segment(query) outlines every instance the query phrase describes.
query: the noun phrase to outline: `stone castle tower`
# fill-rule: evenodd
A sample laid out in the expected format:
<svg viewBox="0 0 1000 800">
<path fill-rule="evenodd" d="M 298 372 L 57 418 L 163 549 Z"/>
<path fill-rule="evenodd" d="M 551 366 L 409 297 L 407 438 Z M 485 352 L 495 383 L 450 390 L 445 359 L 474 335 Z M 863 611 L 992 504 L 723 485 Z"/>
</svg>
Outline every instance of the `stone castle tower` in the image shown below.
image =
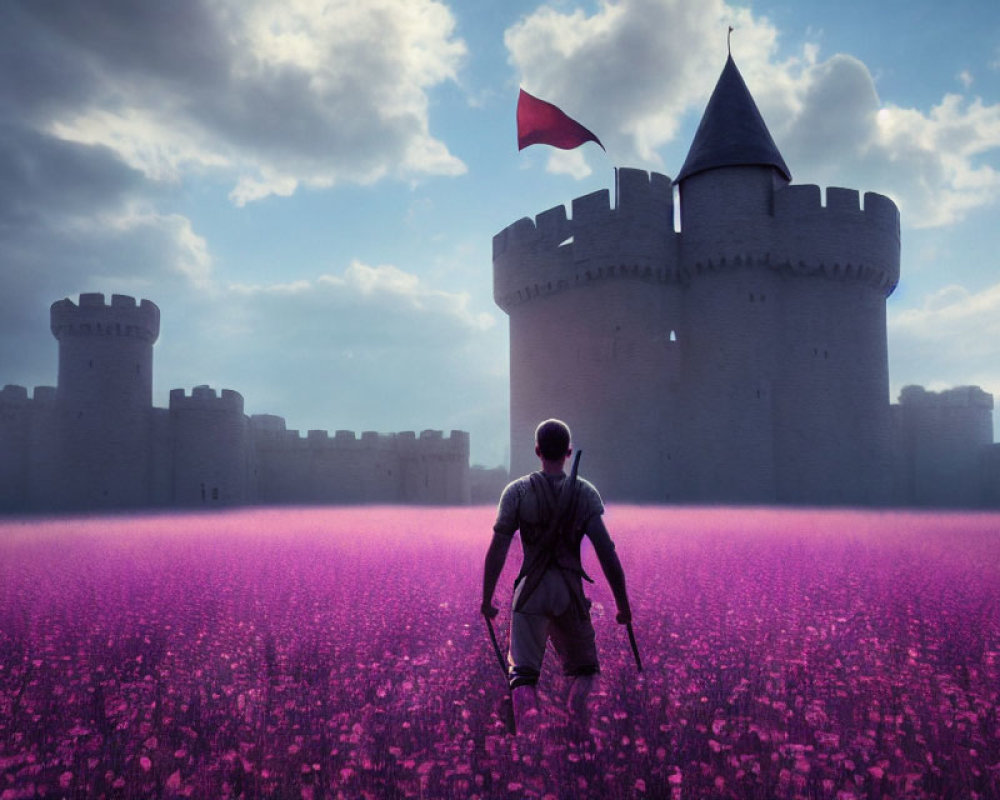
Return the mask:
<svg viewBox="0 0 1000 800">
<path fill-rule="evenodd" d="M 643 502 L 714 502 L 878 505 L 893 502 L 893 449 L 887 361 L 886 300 L 899 279 L 899 216 L 896 206 L 885 196 L 839 188 L 808 185 L 795 185 L 733 60 L 729 58 L 705 111 L 686 160 L 676 180 L 631 169 L 618 169 L 615 206 L 605 190 L 573 200 L 571 217 L 562 206 L 516 222 L 495 236 L 493 246 L 495 300 L 510 319 L 511 472 L 519 475 L 537 467 L 531 443 L 535 424 L 549 416 L 563 417 L 573 428 L 575 444 L 585 451 L 585 473 L 612 500 Z M 678 188 L 680 229 L 675 231 L 674 184 Z"/>
<path fill-rule="evenodd" d="M 55 492 L 61 507 L 117 508 L 149 505 L 150 463 L 148 445 L 151 434 L 152 406 L 153 346 L 159 335 L 160 316 L 158 307 L 146 299 L 137 304 L 133 298 L 115 294 L 107 305 L 102 294 L 82 294 L 78 306 L 68 299 L 55 302 L 50 310 L 51 330 L 58 342 L 58 387 L 55 394 L 55 447 L 58 454 L 54 478 L 59 488 Z"/>
</svg>

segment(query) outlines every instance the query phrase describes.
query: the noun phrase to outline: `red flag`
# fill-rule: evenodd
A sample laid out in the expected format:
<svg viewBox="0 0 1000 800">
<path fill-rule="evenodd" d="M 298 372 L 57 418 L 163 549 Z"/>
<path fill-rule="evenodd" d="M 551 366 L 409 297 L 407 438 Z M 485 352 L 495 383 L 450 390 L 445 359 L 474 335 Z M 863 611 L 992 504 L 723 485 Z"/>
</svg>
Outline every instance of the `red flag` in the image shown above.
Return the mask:
<svg viewBox="0 0 1000 800">
<path fill-rule="evenodd" d="M 545 144 L 562 149 L 573 149 L 590 140 L 605 148 L 595 134 L 568 116 L 553 104 L 541 100 L 520 89 L 517 111 L 518 144 L 520 150 L 534 144 Z"/>
</svg>

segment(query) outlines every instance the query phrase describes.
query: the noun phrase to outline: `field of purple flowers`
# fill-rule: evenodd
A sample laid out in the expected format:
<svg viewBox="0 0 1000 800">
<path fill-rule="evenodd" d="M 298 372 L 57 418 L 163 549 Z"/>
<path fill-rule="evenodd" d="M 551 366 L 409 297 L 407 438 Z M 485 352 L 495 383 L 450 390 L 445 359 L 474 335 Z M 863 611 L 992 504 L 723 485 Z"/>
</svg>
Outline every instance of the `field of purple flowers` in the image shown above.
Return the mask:
<svg viewBox="0 0 1000 800">
<path fill-rule="evenodd" d="M 591 590 L 602 668 L 600 690 L 592 697 L 592 744 L 585 751 L 564 737 L 563 680 L 552 668 L 543 677 L 547 745 L 506 736 L 501 711 L 506 689 L 477 608 L 493 510 L 380 508 L 242 511 L 213 515 L 148 516 L 0 522 L 0 800 L 19 798 L 547 798 L 1000 798 L 1000 515 L 615 508 L 606 516 L 627 573 L 645 671 L 640 678 L 592 552 L 584 560 L 599 582 Z M 501 582 L 506 600 L 517 565 L 511 562 Z"/>
</svg>

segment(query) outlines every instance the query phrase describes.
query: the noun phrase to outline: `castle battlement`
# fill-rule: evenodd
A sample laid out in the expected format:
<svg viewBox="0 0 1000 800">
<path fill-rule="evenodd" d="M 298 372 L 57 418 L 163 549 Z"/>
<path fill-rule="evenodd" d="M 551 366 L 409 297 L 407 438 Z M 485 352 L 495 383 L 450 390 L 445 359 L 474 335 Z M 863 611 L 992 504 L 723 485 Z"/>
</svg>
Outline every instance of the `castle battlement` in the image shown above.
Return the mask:
<svg viewBox="0 0 1000 800">
<path fill-rule="evenodd" d="M 956 408 L 977 408 L 992 411 L 994 407 L 994 399 L 992 394 L 986 392 L 977 386 L 960 386 L 939 392 L 929 391 L 920 386 L 908 385 L 901 390 L 899 397 L 899 403 L 906 406 L 932 408 L 930 407 L 943 408 L 947 407 Z"/>
<path fill-rule="evenodd" d="M 251 425 L 255 432 L 266 433 L 279 433 L 286 431 L 286 423 L 284 418 L 280 416 L 271 414 L 255 414 L 251 416 Z"/>
<path fill-rule="evenodd" d="M 169 396 L 169 408 L 171 412 L 200 411 L 227 412 L 240 415 L 244 414 L 244 400 L 241 394 L 233 390 L 223 389 L 220 396 L 209 385 L 199 385 L 192 389 L 189 397 L 183 389 L 171 389 Z"/>
<path fill-rule="evenodd" d="M 33 400 L 36 404 L 40 405 L 51 406 L 56 402 L 57 391 L 56 387 L 48 386 L 36 386 L 33 391 Z"/>
<path fill-rule="evenodd" d="M 498 233 L 493 239 L 494 299 L 504 311 L 529 299 L 608 279 L 629 279 L 655 283 L 688 282 L 700 273 L 731 267 L 760 267 L 801 275 L 818 275 L 837 280 L 860 280 L 890 294 L 899 279 L 899 211 L 890 198 L 869 191 L 862 197 L 857 190 L 832 186 L 824 190 L 813 184 L 771 187 L 771 199 L 753 214 L 734 219 L 705 213 L 694 219 L 685 218 L 685 228 L 675 233 L 671 179 L 661 174 L 623 168 L 618 170 L 618 203 L 613 208 L 607 189 L 573 199 L 571 216 L 559 205 L 530 218 L 524 217 Z M 729 194 L 726 175 L 718 172 L 717 197 L 700 196 L 690 209 L 725 208 Z"/>
<path fill-rule="evenodd" d="M 4 386 L 0 393 L 0 404 L 8 406 L 24 406 L 29 402 L 27 388 L 22 386 L 9 384 Z"/>
<path fill-rule="evenodd" d="M 774 191 L 773 229 L 767 260 L 772 267 L 796 274 L 818 274 L 837 280 L 851 279 L 863 281 L 880 289 L 887 295 L 893 291 L 899 280 L 900 226 L 898 209 L 891 199 L 881 194 L 866 192 L 862 197 L 857 190 L 828 186 L 824 206 L 821 187 L 811 184 L 785 186 Z"/>
<path fill-rule="evenodd" d="M 411 431 L 403 432 L 397 435 L 400 445 L 402 454 L 413 457 L 428 456 L 453 457 L 461 457 L 468 458 L 469 448 L 469 435 L 466 431 L 451 430 L 449 435 L 445 436 L 442 430 L 425 429 L 417 436 Z"/>
<path fill-rule="evenodd" d="M 405 431 L 393 433 L 380 433 L 376 431 L 363 431 L 360 435 L 350 430 L 336 430 L 332 437 L 327 430 L 315 429 L 307 431 L 304 435 L 298 429 L 287 429 L 285 418 L 276 415 L 256 414 L 251 416 L 251 428 L 255 437 L 274 446 L 286 447 L 292 449 L 311 449 L 342 450 L 350 452 L 360 452 L 374 450 L 391 450 L 409 454 L 467 454 L 469 449 L 469 433 L 452 429 L 449 436 L 445 436 L 443 431 L 427 429 L 420 432 L 419 437 L 415 431 Z"/>
<path fill-rule="evenodd" d="M 863 221 L 874 228 L 898 235 L 900 220 L 898 209 L 890 198 L 874 192 L 866 192 L 863 197 L 864 202 L 861 206 L 861 196 L 858 190 L 832 186 L 825 189 L 825 205 L 823 201 L 823 190 L 816 184 L 790 184 L 776 190 L 774 194 L 774 216 L 778 219 L 800 220 L 820 215 L 830 224 Z"/>
<path fill-rule="evenodd" d="M 39 407 L 52 406 L 55 401 L 56 391 L 55 387 L 45 386 L 35 386 L 30 399 L 27 387 L 9 384 L 0 389 L 0 405 L 11 407 L 17 407 L 33 405 Z"/>
<path fill-rule="evenodd" d="M 673 228 L 673 198 L 671 181 L 666 175 L 621 167 L 618 172 L 618 205 L 612 206 L 608 189 L 573 199 L 569 217 L 564 206 L 557 206 L 530 218 L 522 218 L 498 233 L 493 239 L 494 297 L 499 306 L 505 309 L 536 296 L 611 277 L 622 277 L 653 282 L 676 280 L 676 234 Z"/>
<path fill-rule="evenodd" d="M 58 339 L 68 336 L 109 336 L 130 337 L 152 344 L 158 339 L 160 323 L 160 310 L 153 302 L 144 299 L 137 304 L 135 298 L 125 295 L 113 294 L 110 305 L 105 304 L 104 294 L 99 293 L 84 293 L 79 296 L 79 306 L 67 298 L 53 303 L 50 310 L 51 332 Z"/>
</svg>

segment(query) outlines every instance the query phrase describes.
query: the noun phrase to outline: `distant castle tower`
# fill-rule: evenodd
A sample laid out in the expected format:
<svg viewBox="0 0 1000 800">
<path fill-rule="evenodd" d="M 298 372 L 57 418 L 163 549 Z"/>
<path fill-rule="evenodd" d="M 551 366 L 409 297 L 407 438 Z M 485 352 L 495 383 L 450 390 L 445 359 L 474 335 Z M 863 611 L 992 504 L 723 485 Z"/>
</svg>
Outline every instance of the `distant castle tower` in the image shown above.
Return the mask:
<svg viewBox="0 0 1000 800">
<path fill-rule="evenodd" d="M 55 479 L 60 488 L 56 493 L 65 508 L 117 508 L 149 505 L 151 413 L 152 401 L 153 346 L 159 334 L 160 314 L 158 307 L 146 299 L 137 304 L 133 298 L 115 294 L 107 306 L 103 294 L 81 294 L 77 305 L 67 298 L 51 304 L 51 330 L 59 344 L 58 381 L 55 406 L 58 456 Z"/>
<path fill-rule="evenodd" d="M 857 191 L 828 188 L 824 207 L 819 186 L 789 186 L 791 177 L 732 58 L 728 58 L 678 178 L 681 230 L 675 232 L 672 184 L 665 176 L 628 169 L 618 170 L 616 208 L 605 190 L 574 200 L 570 219 L 562 206 L 513 224 L 494 237 L 494 300 L 510 316 L 512 473 L 533 469 L 532 431 L 540 419 L 561 416 L 572 426 L 576 444 L 586 451 L 586 472 L 611 499 L 625 501 L 880 504 L 891 502 L 893 485 L 885 304 L 899 277 L 899 215 L 894 203 L 879 194 L 866 194 L 862 208 Z"/>
</svg>

